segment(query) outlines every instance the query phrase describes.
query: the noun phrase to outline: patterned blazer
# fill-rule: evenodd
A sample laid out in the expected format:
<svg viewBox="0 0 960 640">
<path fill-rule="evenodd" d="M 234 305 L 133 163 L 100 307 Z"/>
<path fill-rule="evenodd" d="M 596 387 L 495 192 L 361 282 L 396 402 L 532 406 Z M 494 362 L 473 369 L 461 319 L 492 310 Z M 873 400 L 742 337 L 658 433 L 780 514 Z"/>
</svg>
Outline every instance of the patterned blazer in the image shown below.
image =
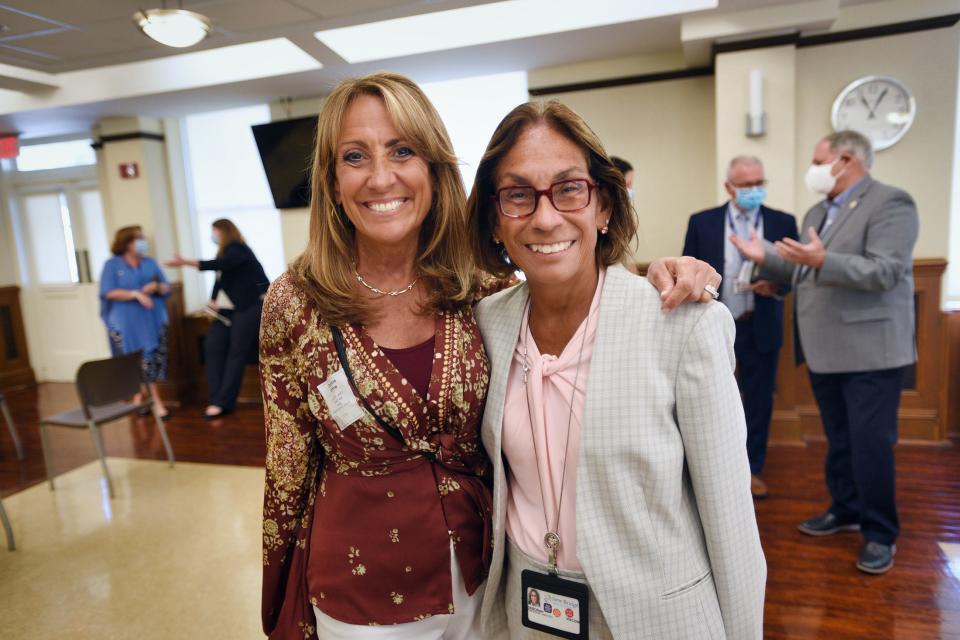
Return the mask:
<svg viewBox="0 0 960 640">
<path fill-rule="evenodd" d="M 761 639 L 766 569 L 752 504 L 744 414 L 734 375 L 734 322 L 724 306 L 717 303 L 686 305 L 668 314 L 661 312 L 659 294 L 646 280 L 618 266 L 609 267 L 601 296 L 599 325 L 586 394 L 577 482 L 577 555 L 615 638 L 662 640 Z M 528 289 L 525 283 L 481 301 L 475 311 L 491 365 L 491 378 L 481 438 L 494 465 L 494 555 L 483 602 L 482 619 L 485 638 L 503 637 L 506 632 L 505 606 L 521 606 L 504 600 L 503 572 L 507 488 L 501 446 L 504 401 L 511 359 L 518 337 Z"/>
</svg>

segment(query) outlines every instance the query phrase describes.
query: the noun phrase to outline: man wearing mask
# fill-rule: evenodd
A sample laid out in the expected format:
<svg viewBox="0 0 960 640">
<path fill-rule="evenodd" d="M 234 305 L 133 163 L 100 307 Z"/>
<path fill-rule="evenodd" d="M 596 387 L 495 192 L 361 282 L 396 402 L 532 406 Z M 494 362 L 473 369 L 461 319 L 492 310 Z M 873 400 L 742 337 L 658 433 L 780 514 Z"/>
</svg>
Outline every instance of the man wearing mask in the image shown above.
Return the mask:
<svg viewBox="0 0 960 640">
<path fill-rule="evenodd" d="M 682 253 L 707 262 L 723 275 L 719 300 L 728 307 L 736 322 L 735 351 L 747 425 L 747 449 L 752 475 L 751 489 L 754 497 L 760 499 L 767 497 L 767 488 L 761 476 L 764 465 L 773 406 L 775 380 L 780 348 L 783 341 L 783 297 L 789 287 L 765 281 L 751 282 L 753 263 L 739 253 L 731 241 L 732 236 L 749 240 L 751 232 L 772 242 L 785 238 L 798 239 L 795 216 L 762 205 L 767 193 L 763 165 L 757 157 L 743 155 L 733 158 L 729 164 L 724 188 L 731 198 L 726 204 L 691 215 Z"/>
<path fill-rule="evenodd" d="M 805 357 L 828 443 L 825 475 L 832 502 L 824 513 L 798 525 L 807 535 L 822 536 L 845 531 L 862 531 L 864 542 L 856 567 L 866 573 L 881 574 L 893 566 L 899 527 L 895 499 L 894 445 L 897 439 L 897 416 L 905 367 L 915 362 L 912 253 L 918 234 L 918 216 L 913 198 L 902 190 L 876 181 L 868 174 L 874 157 L 869 139 L 854 131 L 839 131 L 817 143 L 805 180 L 808 188 L 826 198 L 807 212 L 803 222 L 803 242 L 786 240 L 767 246 L 753 234 L 749 240 L 734 240 L 741 252 L 759 264 L 758 277 L 794 283 L 799 361 Z"/>
</svg>

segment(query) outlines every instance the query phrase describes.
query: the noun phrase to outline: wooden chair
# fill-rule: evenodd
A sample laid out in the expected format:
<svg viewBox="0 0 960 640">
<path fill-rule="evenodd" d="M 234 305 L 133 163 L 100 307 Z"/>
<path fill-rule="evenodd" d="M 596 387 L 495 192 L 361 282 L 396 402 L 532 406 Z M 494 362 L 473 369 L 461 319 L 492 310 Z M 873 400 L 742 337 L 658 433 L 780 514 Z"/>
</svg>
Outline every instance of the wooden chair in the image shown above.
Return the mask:
<svg viewBox="0 0 960 640">
<path fill-rule="evenodd" d="M 100 425 L 149 408 L 154 418 L 166 451 L 170 466 L 174 466 L 174 455 L 163 422 L 156 412 L 141 366 L 141 352 L 136 352 L 107 359 L 83 363 L 77 372 L 76 386 L 81 403 L 80 407 L 40 420 L 41 441 L 50 490 L 54 489 L 49 445 L 45 428 L 50 425 L 89 429 L 98 455 L 111 499 L 115 495 L 112 481 L 107 467 L 104 449 L 99 429 Z M 128 399 L 141 392 L 145 400 L 139 403 L 131 403 Z"/>
</svg>

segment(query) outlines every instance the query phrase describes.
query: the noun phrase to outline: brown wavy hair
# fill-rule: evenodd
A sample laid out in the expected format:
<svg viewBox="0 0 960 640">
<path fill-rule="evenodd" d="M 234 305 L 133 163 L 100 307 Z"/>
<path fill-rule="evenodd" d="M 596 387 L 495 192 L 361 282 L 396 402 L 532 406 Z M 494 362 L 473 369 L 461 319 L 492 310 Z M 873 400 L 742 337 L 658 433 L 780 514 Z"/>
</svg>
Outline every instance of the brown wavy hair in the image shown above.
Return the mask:
<svg viewBox="0 0 960 640">
<path fill-rule="evenodd" d="M 410 79 L 398 74 L 381 72 L 342 81 L 326 99 L 318 116 L 311 179 L 311 196 L 309 238 L 306 250 L 291 264 L 290 271 L 316 305 L 321 319 L 334 325 L 368 321 L 374 313 L 371 303 L 357 291 L 353 265 L 356 259 L 355 228 L 335 201 L 336 175 L 336 149 L 345 112 L 356 97 L 363 95 L 379 96 L 398 131 L 429 164 L 433 195 L 431 207 L 421 227 L 416 265 L 429 296 L 422 309 L 423 314 L 462 308 L 472 302 L 477 278 L 473 261 L 464 206 L 465 194 L 457 158 L 442 120 L 422 90 Z"/>
<path fill-rule="evenodd" d="M 493 198 L 496 192 L 496 175 L 499 164 L 515 145 L 523 132 L 533 125 L 544 123 L 571 141 L 582 150 L 587 161 L 588 173 L 597 185 L 601 205 L 611 210 L 607 234 L 598 234 L 596 253 L 598 265 L 605 266 L 626 262 L 630 253 L 630 245 L 637 232 L 636 220 L 625 185 L 624 176 L 611 160 L 598 137 L 579 114 L 557 100 L 543 102 L 528 102 L 515 107 L 499 124 L 492 137 L 477 169 L 474 185 L 467 204 L 474 252 L 479 268 L 498 276 L 507 276 L 517 269 L 510 261 L 504 246 L 494 242 L 494 234 L 497 227 L 499 214 Z"/>
<path fill-rule="evenodd" d="M 219 241 L 217 256 L 221 258 L 225 249 L 231 242 L 238 242 L 242 244 L 246 244 L 245 240 L 242 234 L 236 226 L 230 219 L 222 218 L 215 221 L 210 225 L 220 231 L 220 243 Z"/>
<path fill-rule="evenodd" d="M 111 247 L 112 254 L 116 256 L 124 254 L 130 244 L 136 237 L 138 233 L 142 232 L 142 227 L 139 225 L 133 225 L 120 228 L 116 231 Z"/>
</svg>

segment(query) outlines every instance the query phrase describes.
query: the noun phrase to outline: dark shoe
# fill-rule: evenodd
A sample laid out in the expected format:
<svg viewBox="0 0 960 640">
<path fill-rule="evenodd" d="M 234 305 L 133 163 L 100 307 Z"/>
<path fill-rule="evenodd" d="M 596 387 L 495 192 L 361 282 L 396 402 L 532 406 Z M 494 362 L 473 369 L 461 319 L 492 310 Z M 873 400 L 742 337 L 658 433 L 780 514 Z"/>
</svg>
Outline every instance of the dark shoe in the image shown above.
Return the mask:
<svg viewBox="0 0 960 640">
<path fill-rule="evenodd" d="M 751 475 L 751 491 L 753 499 L 761 500 L 768 497 L 768 491 L 767 486 L 763 480 L 757 475 Z"/>
<path fill-rule="evenodd" d="M 894 556 L 896 552 L 896 545 L 886 545 L 876 542 L 866 542 L 860 554 L 856 566 L 860 571 L 870 574 L 880 575 L 888 571 L 894 566 Z"/>
<path fill-rule="evenodd" d="M 234 410 L 227 408 L 221 408 L 220 412 L 215 414 L 208 414 L 205 409 L 201 414 L 204 420 L 213 420 L 221 418 L 231 413 Z"/>
<path fill-rule="evenodd" d="M 806 521 L 800 524 L 797 528 L 803 533 L 813 536 L 823 536 L 835 534 L 841 532 L 852 532 L 859 531 L 860 527 L 859 523 L 853 522 L 842 522 L 833 513 L 827 512 L 819 516 Z"/>
</svg>

